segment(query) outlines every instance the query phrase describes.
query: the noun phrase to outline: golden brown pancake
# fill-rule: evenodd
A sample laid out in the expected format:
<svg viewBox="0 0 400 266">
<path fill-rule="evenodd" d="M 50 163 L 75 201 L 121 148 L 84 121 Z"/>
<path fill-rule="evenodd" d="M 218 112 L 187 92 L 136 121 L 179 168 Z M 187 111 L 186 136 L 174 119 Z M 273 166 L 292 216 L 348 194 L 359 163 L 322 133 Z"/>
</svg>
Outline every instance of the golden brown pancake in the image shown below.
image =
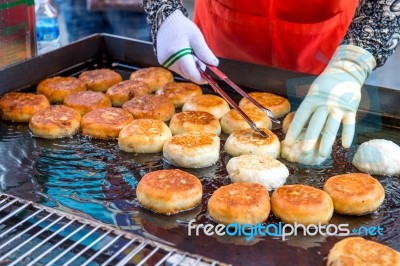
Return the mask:
<svg viewBox="0 0 400 266">
<path fill-rule="evenodd" d="M 228 104 L 224 99 L 220 97 L 215 95 L 206 94 L 204 95 L 194 96 L 187 100 L 183 106 L 182 109 L 184 111 L 203 111 L 208 112 L 215 116 L 217 119 L 221 119 L 224 114 L 228 112 L 229 112 L 230 109 Z"/>
<path fill-rule="evenodd" d="M 273 132 L 269 130 L 264 128 L 259 129 L 263 131 L 269 136 L 265 138 L 255 131 L 251 129 L 247 129 L 237 130 L 233 132 L 228 138 L 225 143 L 224 147 L 226 152 L 232 156 L 238 156 L 246 154 L 252 154 L 269 155 L 276 159 L 279 155 L 280 151 L 280 143 L 278 138 Z"/>
<path fill-rule="evenodd" d="M 162 95 L 174 103 L 175 107 L 182 107 L 185 102 L 190 98 L 194 96 L 201 95 L 202 95 L 202 91 L 200 87 L 197 85 L 193 83 L 181 82 L 168 82 L 158 89 L 157 90 L 155 94 L 158 95 Z"/>
<path fill-rule="evenodd" d="M 102 139 L 108 139 L 117 138 L 119 134 L 122 129 L 133 121 L 132 115 L 126 111 L 120 108 L 111 107 L 102 108 L 93 110 L 85 114 L 82 118 L 81 125 L 82 131 L 82 135 L 89 136 L 93 138 Z"/>
<path fill-rule="evenodd" d="M 207 112 L 197 111 L 185 111 L 176 114 L 172 117 L 169 126 L 173 135 L 184 133 L 192 132 L 209 133 L 213 134 L 220 135 L 221 131 L 220 123 L 216 117 L 211 114 Z"/>
<path fill-rule="evenodd" d="M 144 82 L 149 85 L 151 92 L 154 92 L 159 88 L 165 84 L 174 80 L 172 73 L 166 69 L 159 67 L 148 67 L 150 68 L 145 68 L 137 70 L 131 74 L 130 79 L 132 80 L 136 80 Z"/>
<path fill-rule="evenodd" d="M 306 226 L 312 224 L 319 224 L 317 223 L 325 224 L 329 222 L 333 214 L 333 203 L 331 197 L 324 191 L 313 187 L 302 185 L 284 185 L 273 192 L 271 199 L 271 205 L 273 214 L 284 222 L 290 224 L 298 223 Z"/>
<path fill-rule="evenodd" d="M 165 98 L 161 96 L 155 95 L 142 95 L 144 96 L 137 97 L 130 100 L 123 104 L 122 108 L 126 110 L 131 113 L 134 117 L 136 119 L 146 118 L 159 120 L 166 121 L 170 120 L 175 113 L 175 107 L 172 102 Z"/>
<path fill-rule="evenodd" d="M 287 133 L 290 125 L 292 121 L 295 114 L 295 112 L 290 112 L 290 113 L 286 115 L 283 121 L 282 125 L 282 129 L 284 133 Z"/>
<path fill-rule="evenodd" d="M 70 95 L 66 97 L 64 101 L 64 105 L 73 108 L 81 114 L 82 116 L 91 111 L 100 108 L 111 107 L 111 102 L 109 98 L 104 93 L 100 92 L 88 91 L 78 92 Z"/>
<path fill-rule="evenodd" d="M 82 91 L 86 91 L 86 85 L 82 81 L 77 78 L 73 77 L 63 77 L 58 76 L 50 78 L 44 80 L 39 83 L 37 89 L 37 93 L 46 96 L 50 103 L 62 103 L 67 96 L 76 92 Z"/>
<path fill-rule="evenodd" d="M 236 130 L 247 129 L 251 127 L 247 122 L 236 110 L 232 109 L 221 118 L 221 123 L 222 131 L 226 134 L 230 134 Z M 260 109 L 256 108 L 249 108 L 247 107 L 242 109 L 247 116 L 255 123 L 258 128 L 262 128 L 271 129 L 272 127 L 272 122 Z"/>
<path fill-rule="evenodd" d="M 122 76 L 118 73 L 110 69 L 97 69 L 93 70 L 90 70 L 82 72 L 79 76 L 79 79 L 86 84 L 87 88 L 94 91 L 106 92 L 108 88 L 122 81 Z"/>
<path fill-rule="evenodd" d="M 0 100 L 0 107 L 1 115 L 4 120 L 9 120 L 15 122 L 29 122 L 30 118 L 37 112 L 50 106 L 48 99 L 43 95 L 37 95 L 32 93 L 10 92 L 2 96 Z"/>
<path fill-rule="evenodd" d="M 218 188 L 211 196 L 208 202 L 208 211 L 212 219 L 219 223 L 226 225 L 237 222 L 242 225 L 245 224 L 250 224 L 252 225 L 264 222 L 268 218 L 270 211 L 270 202 L 268 190 L 259 184 L 253 183 L 241 183 L 239 182 Z"/>
<path fill-rule="evenodd" d="M 78 132 L 80 127 L 81 115 L 80 117 L 79 113 L 72 108 L 66 106 L 60 105 L 54 105 L 40 111 L 33 115 L 30 121 L 29 126 L 34 135 L 40 137 L 49 139 L 53 139 L 67 137 L 71 136 Z"/>
<path fill-rule="evenodd" d="M 201 183 L 197 177 L 186 172 L 176 169 L 172 170 L 162 170 L 151 172 L 143 176 L 138 185 L 136 191 L 137 198 L 140 204 L 144 207 L 159 213 L 169 215 L 195 207 L 199 203 L 201 202 L 202 196 L 202 187 Z"/>
<path fill-rule="evenodd" d="M 113 107 L 114 106 L 121 107 L 124 103 L 135 97 L 137 97 L 151 93 L 150 92 L 150 87 L 145 83 L 141 81 L 131 80 L 126 80 L 114 85 L 108 89 L 106 95 L 111 99 Z"/>
<path fill-rule="evenodd" d="M 366 240 L 361 237 L 348 237 L 336 243 L 330 251 L 328 256 L 327 263 L 328 266 L 390 266 L 400 265 L 400 254 L 391 248 L 376 242 Z"/>
<path fill-rule="evenodd" d="M 172 137 L 170 130 L 167 125 L 163 122 L 158 120 L 150 119 L 137 119 L 122 129 L 119 135 L 118 140 L 118 144 L 120 148 L 124 151 L 128 152 L 141 153 L 154 153 L 161 152 L 163 148 L 165 142 Z"/>
<path fill-rule="evenodd" d="M 210 166 L 219 160 L 219 154 L 220 140 L 218 136 L 214 134 L 200 133 L 194 132 L 196 133 L 184 133 L 174 136 L 165 143 L 163 149 L 163 155 L 171 164 L 187 168 L 198 168 Z"/>
<path fill-rule="evenodd" d="M 337 213 L 351 215 L 361 215 L 373 212 L 382 204 L 385 196 L 384 189 L 379 182 L 368 174 L 358 173 L 352 173 L 350 174 L 346 174 L 334 176 L 328 179 L 325 184 L 323 190 L 331 196 L 334 204 L 334 208 Z"/>
<path fill-rule="evenodd" d="M 289 101 L 285 98 L 271 93 L 263 92 L 252 92 L 248 94 L 263 106 L 271 110 L 271 111 L 276 118 L 282 117 L 288 113 L 290 112 L 290 105 Z M 253 108 L 258 108 L 250 102 L 245 98 L 242 98 L 240 102 L 239 101 L 239 106 L 242 108 L 248 107 Z"/>
</svg>

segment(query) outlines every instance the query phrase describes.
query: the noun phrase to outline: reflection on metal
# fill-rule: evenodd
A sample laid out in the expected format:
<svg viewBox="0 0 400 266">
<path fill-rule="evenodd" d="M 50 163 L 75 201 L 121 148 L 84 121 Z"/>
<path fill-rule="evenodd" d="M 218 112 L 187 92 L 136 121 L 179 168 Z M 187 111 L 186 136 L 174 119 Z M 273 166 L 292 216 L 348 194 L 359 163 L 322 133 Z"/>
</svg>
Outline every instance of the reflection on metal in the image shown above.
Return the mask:
<svg viewBox="0 0 400 266">
<path fill-rule="evenodd" d="M 90 265 L 222 265 L 222 263 L 203 257 L 178 250 L 174 248 L 115 228 L 104 224 L 66 213 L 9 195 L 0 193 L 0 265 L 77 265 L 81 266 Z"/>
</svg>

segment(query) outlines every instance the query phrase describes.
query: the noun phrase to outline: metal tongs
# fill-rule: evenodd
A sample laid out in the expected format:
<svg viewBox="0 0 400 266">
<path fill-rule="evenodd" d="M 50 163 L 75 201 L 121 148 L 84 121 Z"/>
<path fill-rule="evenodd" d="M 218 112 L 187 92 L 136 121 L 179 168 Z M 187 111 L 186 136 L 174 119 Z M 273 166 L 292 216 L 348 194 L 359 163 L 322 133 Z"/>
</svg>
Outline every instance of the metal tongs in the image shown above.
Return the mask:
<svg viewBox="0 0 400 266">
<path fill-rule="evenodd" d="M 259 129 L 256 125 L 238 105 L 233 101 L 231 97 L 226 94 L 226 92 L 221 89 L 215 80 L 210 77 L 206 72 L 201 69 L 199 65 L 197 65 L 197 69 L 198 69 L 201 75 L 208 83 L 212 87 L 214 91 L 220 95 L 240 114 L 247 122 L 253 130 L 257 132 L 264 137 L 268 137 L 268 135 L 263 131 Z M 280 121 L 275 118 L 270 110 L 266 108 L 259 103 L 245 92 L 237 85 L 232 81 L 222 72 L 218 68 L 206 64 L 207 67 L 222 80 L 240 94 L 247 99 L 257 107 L 265 114 L 275 123 L 280 124 Z"/>
</svg>

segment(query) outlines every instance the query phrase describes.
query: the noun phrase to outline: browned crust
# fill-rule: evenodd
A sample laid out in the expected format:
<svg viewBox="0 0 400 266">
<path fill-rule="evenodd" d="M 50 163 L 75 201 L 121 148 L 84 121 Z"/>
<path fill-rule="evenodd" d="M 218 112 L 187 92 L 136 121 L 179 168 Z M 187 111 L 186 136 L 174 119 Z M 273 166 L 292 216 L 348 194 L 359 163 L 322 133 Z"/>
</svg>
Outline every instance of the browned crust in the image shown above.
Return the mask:
<svg viewBox="0 0 400 266">
<path fill-rule="evenodd" d="M 234 130 L 230 136 L 235 138 L 237 142 L 242 143 L 246 143 L 256 145 L 258 146 L 263 145 L 267 145 L 275 142 L 279 142 L 279 140 L 277 136 L 271 131 L 267 129 L 263 128 L 260 129 L 268 135 L 268 137 L 264 137 L 262 136 L 258 133 L 251 129 Z"/>
<path fill-rule="evenodd" d="M 285 115 L 290 112 L 290 105 L 289 101 L 285 98 L 271 93 L 263 92 L 252 92 L 248 94 L 257 101 L 263 106 L 271 110 L 271 111 L 275 117 L 281 117 Z M 246 107 L 255 108 L 256 108 L 254 105 L 245 98 L 242 98 L 238 105 L 242 108 Z"/>
<path fill-rule="evenodd" d="M 176 169 L 171 170 L 162 170 L 151 172 L 143 176 L 138 185 L 136 191 L 138 197 L 139 203 L 143 206 L 159 213 L 170 214 L 194 207 L 201 201 L 202 189 L 201 183 L 197 177 L 186 172 Z M 191 198 L 193 201 L 189 202 Z"/>
<path fill-rule="evenodd" d="M 219 135 L 221 131 L 220 123 L 216 117 L 211 114 L 207 112 L 197 111 L 185 111 L 176 114 L 172 117 L 169 126 L 173 135 L 192 132 L 210 133 Z"/>
<path fill-rule="evenodd" d="M 181 112 L 174 115 L 174 119 L 177 123 L 182 124 L 187 123 L 191 123 L 203 126 L 205 125 L 209 125 L 211 123 L 218 122 L 218 121 L 215 116 L 207 112 L 199 111 L 183 111 L 185 112 Z"/>
<path fill-rule="evenodd" d="M 172 137 L 171 133 L 167 125 L 163 122 L 159 120 L 149 119 L 137 119 L 132 122 L 121 130 L 118 137 L 118 144 L 120 148 L 124 151 L 128 152 L 143 153 L 154 153 L 161 152 L 166 141 Z"/>
<path fill-rule="evenodd" d="M 33 133 L 38 136 L 46 138 L 59 138 L 63 137 L 70 136 L 76 133 L 79 129 L 81 118 L 78 112 L 71 108 L 66 106 L 60 105 L 54 105 L 42 110 L 33 115 L 30 121 L 29 126 Z"/>
<path fill-rule="evenodd" d="M 201 109 L 205 109 L 217 107 L 221 105 L 226 105 L 226 102 L 221 97 L 214 95 L 209 94 L 205 94 L 203 95 L 195 96 L 186 101 L 195 106 L 200 110 L 198 111 L 207 111 Z"/>
<path fill-rule="evenodd" d="M 122 76 L 118 73 L 110 69 L 104 69 L 106 68 L 102 69 L 98 69 L 85 71 L 83 72 L 79 75 L 79 79 L 86 84 L 86 85 L 89 90 L 105 92 L 109 88 L 114 85 L 122 81 Z"/>
<path fill-rule="evenodd" d="M 12 92 L 4 94 L 0 101 L 0 106 L 1 114 L 3 119 L 18 122 L 29 122 L 29 120 L 34 114 L 43 109 L 47 108 L 50 104 L 47 98 L 43 95 L 38 95 L 31 93 Z"/>
<path fill-rule="evenodd" d="M 175 113 L 175 107 L 172 102 L 166 99 L 161 96 L 155 95 L 144 95 L 139 97 L 132 99 L 123 104 L 122 108 L 126 110 L 132 114 L 136 119 L 147 118 L 159 120 L 164 121 L 170 120 Z"/>
<path fill-rule="evenodd" d="M 233 131 L 243 129 L 250 128 L 250 126 L 247 122 L 236 110 L 232 109 L 224 115 L 221 119 L 221 125 L 223 132 L 230 135 Z M 272 122 L 260 109 L 256 108 L 249 108 L 247 107 L 242 109 L 245 114 L 253 121 L 258 128 L 263 128 L 272 129 Z"/>
<path fill-rule="evenodd" d="M 137 119 L 139 120 L 135 120 L 125 127 L 123 131 L 121 131 L 121 133 L 119 137 L 122 138 L 128 137 L 132 135 L 143 135 L 147 136 L 152 135 L 159 135 L 163 133 L 164 129 L 164 123 L 158 120 L 150 119 Z"/>
<path fill-rule="evenodd" d="M 112 102 L 113 106 L 122 106 L 122 104 L 126 102 L 135 97 L 137 97 L 151 93 L 150 92 L 150 87 L 145 83 L 141 81 L 133 80 L 126 80 L 114 85 L 108 89 L 106 94 L 109 96 Z"/>
<path fill-rule="evenodd" d="M 383 202 L 385 196 L 383 187 L 379 182 L 368 174 L 360 173 L 352 173 L 350 174 L 346 174 L 334 176 L 328 179 L 323 188 L 332 198 L 336 212 L 343 214 L 347 214 L 360 215 L 375 211 Z"/>
<path fill-rule="evenodd" d="M 306 225 L 310 224 L 327 223 L 333 215 L 333 204 L 332 200 L 328 194 L 322 190 L 310 186 L 300 185 L 284 185 L 273 192 L 271 199 L 272 210 L 275 216 L 276 216 L 286 223 L 292 224 L 296 222 Z"/>
<path fill-rule="evenodd" d="M 168 82 L 161 87 L 156 91 L 156 95 L 162 95 L 174 103 L 175 106 L 178 107 L 182 106 L 188 99 L 194 96 L 201 95 L 202 95 L 202 91 L 200 87 L 197 85 L 192 83 L 182 82 Z"/>
<path fill-rule="evenodd" d="M 201 184 L 198 178 L 193 175 L 178 169 L 171 170 L 160 170 L 149 173 L 143 176 L 138 185 L 137 190 L 145 190 L 149 189 L 151 193 L 155 195 L 160 199 L 171 199 L 171 195 L 164 193 L 167 190 L 171 191 L 172 189 L 174 193 L 184 193 L 190 191 L 195 188 L 196 190 L 201 189 Z"/>
<path fill-rule="evenodd" d="M 208 210 L 211 217 L 218 222 L 225 224 L 236 222 L 236 221 L 241 224 L 247 223 L 251 224 L 255 224 L 258 222 L 264 222 L 268 217 L 270 210 L 270 201 L 268 192 L 262 185 L 254 183 L 242 183 L 238 182 L 230 185 L 220 187 L 213 193 L 208 202 Z"/>
<path fill-rule="evenodd" d="M 39 83 L 37 89 L 37 93 L 45 95 L 51 103 L 62 103 L 67 96 L 76 92 L 82 91 L 86 91 L 86 85 L 80 80 L 74 77 L 63 77 L 58 76 L 50 78 L 44 80 Z"/>
<path fill-rule="evenodd" d="M 172 137 L 169 143 L 170 144 L 175 145 L 179 145 L 183 147 L 187 147 L 192 148 L 201 147 L 213 144 L 214 142 L 215 134 L 211 134 L 203 133 L 199 134 L 195 133 L 185 133 L 177 135 L 176 135 Z"/>
<path fill-rule="evenodd" d="M 290 113 L 286 115 L 283 121 L 282 125 L 282 129 L 284 133 L 287 133 L 288 130 L 295 114 L 295 112 L 290 112 Z"/>
<path fill-rule="evenodd" d="M 120 108 L 109 107 L 107 108 L 96 109 L 84 115 L 81 122 L 82 135 L 88 135 L 95 138 L 106 139 L 113 138 L 117 138 L 119 134 L 122 129 L 133 121 L 132 115 L 126 111 Z"/>
<path fill-rule="evenodd" d="M 135 80 L 142 81 L 149 85 L 151 92 L 153 92 L 163 85 L 174 80 L 173 76 L 171 72 L 163 68 L 159 67 L 148 67 L 150 68 L 145 68 L 137 70 L 131 74 L 130 78 L 131 80 Z"/>
<path fill-rule="evenodd" d="M 100 92 L 88 91 L 78 92 L 70 95 L 66 97 L 64 101 L 64 105 L 74 108 L 77 111 L 82 115 L 83 115 L 95 109 L 109 107 L 111 107 L 111 102 L 109 98 L 104 93 Z"/>
<path fill-rule="evenodd" d="M 366 240 L 360 237 L 348 237 L 336 243 L 330 251 L 328 256 L 327 265 L 330 266 L 345 266 L 372 265 L 389 266 L 400 265 L 400 257 L 399 253 L 389 247 L 376 242 Z"/>
<path fill-rule="evenodd" d="M 218 120 L 222 118 L 225 113 L 229 112 L 230 108 L 228 104 L 224 99 L 220 97 L 215 95 L 205 94 L 206 95 L 202 95 L 194 96 L 188 99 L 185 103 L 182 108 L 183 111 L 203 111 L 208 112 L 215 116 Z"/>
</svg>

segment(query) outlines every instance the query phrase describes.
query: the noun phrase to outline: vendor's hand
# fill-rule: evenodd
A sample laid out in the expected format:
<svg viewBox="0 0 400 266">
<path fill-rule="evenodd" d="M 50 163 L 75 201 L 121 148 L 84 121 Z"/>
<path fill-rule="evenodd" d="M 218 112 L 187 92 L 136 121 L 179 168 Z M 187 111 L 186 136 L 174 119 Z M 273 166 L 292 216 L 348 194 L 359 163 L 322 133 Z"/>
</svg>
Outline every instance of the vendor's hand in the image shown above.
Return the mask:
<svg viewBox="0 0 400 266">
<path fill-rule="evenodd" d="M 308 121 L 305 139 L 306 140 L 302 148 L 302 152 L 307 153 L 313 152 L 317 150 L 320 156 L 325 157 L 329 156 L 332 146 L 341 123 L 343 123 L 342 138 L 342 146 L 347 148 L 351 145 L 354 135 L 356 114 L 361 97 L 361 87 L 364 82 L 376 65 L 374 57 L 367 51 L 359 47 L 351 45 L 343 45 L 338 48 L 324 71 L 312 84 L 307 95 L 296 112 L 285 139 L 285 144 L 290 145 L 296 141 Z M 321 137 L 319 145 L 316 143 Z"/>
<path fill-rule="evenodd" d="M 157 33 L 157 52 L 158 62 L 164 66 L 179 74 L 185 78 L 199 84 L 205 84 L 206 82 L 201 76 L 195 64 L 199 64 L 202 69 L 205 70 L 205 66 L 202 62 L 210 65 L 217 66 L 218 64 L 218 60 L 207 45 L 202 34 L 197 26 L 183 14 L 180 10 L 176 10 L 164 20 Z M 200 63 L 198 59 L 202 61 Z"/>
</svg>

